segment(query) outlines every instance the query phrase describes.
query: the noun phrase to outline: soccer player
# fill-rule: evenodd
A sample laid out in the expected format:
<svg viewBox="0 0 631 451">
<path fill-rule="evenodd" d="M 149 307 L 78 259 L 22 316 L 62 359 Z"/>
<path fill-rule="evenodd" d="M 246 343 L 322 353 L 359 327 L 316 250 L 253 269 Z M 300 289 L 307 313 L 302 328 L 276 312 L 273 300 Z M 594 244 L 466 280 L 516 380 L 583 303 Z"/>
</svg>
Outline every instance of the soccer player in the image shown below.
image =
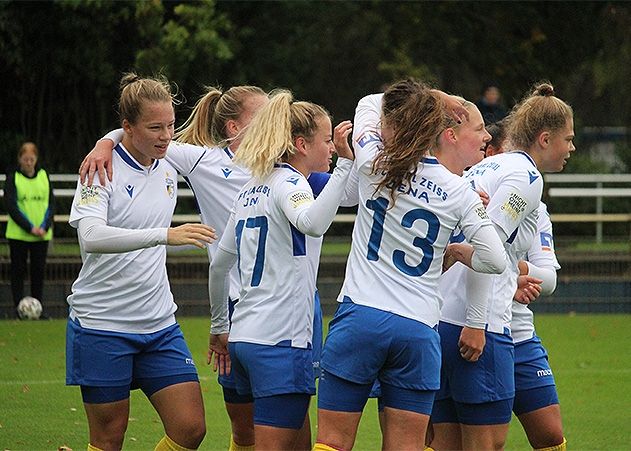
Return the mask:
<svg viewBox="0 0 631 451">
<path fill-rule="evenodd" d="M 547 352 L 535 330 L 533 313 L 527 305 L 538 296 L 538 292 L 526 298 L 515 296 L 512 306 L 511 332 L 515 346 L 515 396 L 513 411 L 521 423 L 533 449 L 564 450 L 566 443 L 563 432 L 559 402 L 554 379 L 548 360 Z M 540 294 L 547 295 L 554 293 L 557 280 L 556 273 L 560 268 L 554 249 L 553 228 L 546 206 L 542 201 L 539 206 L 539 213 L 535 238 L 524 259 L 519 261 L 519 270 L 520 278 L 530 275 L 541 279 Z M 493 137 L 486 151 L 488 156 L 504 152 L 504 137 L 505 123 L 501 121 L 488 128 Z"/>
<path fill-rule="evenodd" d="M 199 99 L 188 119 L 175 135 L 176 142 L 170 142 L 165 158 L 183 175 L 193 190 L 203 223 L 212 222 L 219 236 L 223 235 L 236 195 L 251 176 L 248 170 L 234 163 L 233 158 L 238 151 L 245 130 L 256 113 L 268 100 L 267 94 L 258 87 L 250 86 L 236 86 L 223 91 L 217 88 L 209 88 L 206 94 Z M 219 375 L 232 432 L 229 451 L 247 451 L 254 448 L 253 399 L 247 395 L 239 395 L 236 391 L 233 375 Z M 107 172 L 108 179 L 112 179 L 111 162 L 112 146 L 122 138 L 122 130 L 109 133 L 97 143 L 94 150 L 86 157 L 80 171 L 90 185 L 96 171 L 103 183 Z M 314 356 L 314 369 L 318 370 L 322 339 L 322 315 L 317 291 L 315 297 L 314 332 L 313 348 Z M 230 317 L 239 296 L 240 281 L 237 270 L 234 266 L 230 273 Z M 316 198 L 328 180 L 329 174 L 316 171 L 308 179 Z M 308 256 L 310 263 L 309 267 L 312 274 L 317 275 L 320 248 Z M 308 420 L 302 433 L 306 448 L 310 447 L 311 435 Z M 210 262 L 216 252 L 218 241 L 207 247 Z M 345 206 L 353 202 L 343 200 Z"/>
<path fill-rule="evenodd" d="M 66 384 L 80 386 L 89 425 L 89 450 L 121 449 L 128 420 L 130 389 L 142 389 L 162 419 L 166 434 L 156 447 L 159 451 L 197 449 L 206 433 L 203 402 L 196 369 L 191 355 L 174 315 L 177 308 L 170 290 L 166 269 L 166 245 L 195 245 L 202 248 L 215 238 L 214 230 L 203 224 L 186 224 L 173 228 L 169 227 L 175 206 L 177 189 L 175 169 L 163 159 L 173 135 L 175 119 L 170 89 L 167 81 L 140 77 L 127 73 L 122 79 L 119 109 L 124 135 L 122 142 L 116 147 L 112 164 L 119 177 L 104 186 L 86 186 L 78 184 L 71 211 L 70 224 L 78 229 L 83 265 L 68 300 L 70 306 L 66 343 Z"/>
<path fill-rule="evenodd" d="M 506 263 L 502 245 L 486 215 L 479 197 L 463 179 L 451 173 L 428 154 L 444 126 L 444 102 L 452 102 L 448 97 L 414 80 L 404 80 L 389 87 L 384 94 L 371 95 L 361 99 L 356 109 L 354 142 L 358 175 L 359 203 L 345 279 L 339 298 L 339 305 L 326 339 L 321 362 L 322 370 L 318 400 L 318 434 L 315 450 L 352 449 L 363 408 L 376 378 L 380 381 L 384 408 L 383 449 L 422 449 L 435 391 L 439 388 L 440 364 L 439 334 L 435 329 L 439 319 L 438 278 L 441 272 L 443 253 L 453 230 L 459 223 L 475 248 L 452 248 L 449 258 L 456 258 L 479 270 L 497 273 L 503 271 Z"/>
<path fill-rule="evenodd" d="M 253 177 L 238 194 L 229 222 L 211 266 L 211 351 L 216 354 L 215 362 L 222 372 L 231 370 L 235 375 L 238 393 L 254 397 L 255 449 L 298 449 L 300 432 L 306 418 L 310 397 L 315 393 L 312 360 L 315 276 L 310 263 L 310 254 L 319 253 L 322 237 L 332 221 L 344 192 L 353 157 L 347 139 L 352 127 L 348 120 L 339 124 L 332 135 L 330 117 L 322 107 L 308 102 L 294 102 L 291 93 L 279 90 L 253 120 L 236 157 L 238 163 L 250 170 Z M 237 260 L 241 281 L 240 301 L 235 306 L 230 330 L 228 326 L 227 305 L 224 300 L 228 288 L 226 274 Z M 313 172 L 327 170 L 336 149 L 340 158 L 330 180 L 315 201 L 307 177 Z M 230 353 L 228 357 L 228 332 Z"/>
<path fill-rule="evenodd" d="M 487 210 L 505 245 L 509 260 L 506 272 L 498 276 L 475 275 L 461 265 L 454 265 L 441 279 L 440 290 L 444 301 L 439 329 L 443 354 L 441 389 L 437 396 L 432 415 L 434 438 L 431 445 L 435 449 L 501 449 L 504 444 L 511 416 L 514 394 L 514 347 L 510 333 L 512 301 L 517 289 L 519 259 L 530 247 L 534 239 L 543 182 L 539 171 L 556 172 L 562 170 L 566 160 L 574 149 L 572 110 L 566 103 L 554 96 L 552 86 L 542 82 L 510 114 L 508 137 L 517 150 L 488 158 L 471 168 L 464 176 L 475 188 L 488 194 L 490 198 Z M 476 362 L 468 359 L 461 348 L 468 312 L 463 303 L 470 300 L 471 295 L 485 294 L 490 299 L 485 329 L 477 329 L 478 341 L 485 343 L 484 351 Z M 477 290 L 462 290 L 464 286 L 477 286 Z"/>
</svg>

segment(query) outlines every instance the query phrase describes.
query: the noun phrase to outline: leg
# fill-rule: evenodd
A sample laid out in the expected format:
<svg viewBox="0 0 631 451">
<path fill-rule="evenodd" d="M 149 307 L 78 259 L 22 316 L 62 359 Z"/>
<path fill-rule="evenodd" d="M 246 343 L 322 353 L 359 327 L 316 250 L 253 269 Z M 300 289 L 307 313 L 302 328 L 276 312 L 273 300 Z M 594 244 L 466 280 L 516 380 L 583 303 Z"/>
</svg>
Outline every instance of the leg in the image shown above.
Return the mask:
<svg viewBox="0 0 631 451">
<path fill-rule="evenodd" d="M 14 304 L 16 307 L 24 295 L 24 277 L 26 273 L 27 265 L 27 251 L 28 253 L 27 243 L 19 240 L 9 240 L 11 265 L 10 270 L 11 286 Z"/>
<path fill-rule="evenodd" d="M 161 418 L 164 425 L 167 436 L 180 446 L 191 449 L 197 449 L 201 443 L 206 433 L 205 418 L 203 402 L 200 386 L 198 382 L 184 382 L 165 387 L 151 395 L 149 399 Z"/>
<path fill-rule="evenodd" d="M 429 442 L 429 446 L 437 451 L 448 450 L 463 450 L 461 429 L 455 404 L 452 398 L 446 398 L 435 401 L 431 416 L 433 436 Z"/>
<path fill-rule="evenodd" d="M 299 431 L 298 436 L 295 443 L 294 449 L 301 451 L 310 451 L 312 448 L 311 436 L 310 419 L 309 414 L 307 411 L 303 425 Z"/>
<path fill-rule="evenodd" d="M 44 282 L 46 261 L 48 249 L 48 241 L 42 241 L 30 243 L 30 265 L 31 295 L 39 300 L 43 303 L 43 288 Z"/>
<path fill-rule="evenodd" d="M 461 429 L 460 424 L 456 423 L 434 423 L 432 426 L 434 435 L 429 445 L 432 448 L 437 451 L 450 450 L 463 450 L 462 442 Z"/>
<path fill-rule="evenodd" d="M 90 444 L 105 451 L 116 450 L 122 449 L 124 437 L 128 422 L 129 410 L 129 398 L 123 400 L 107 403 L 88 403 L 84 402 L 84 406 L 88 420 L 89 430 Z"/>
<path fill-rule="evenodd" d="M 564 442 L 560 409 L 559 404 L 555 404 L 537 410 L 519 415 L 518 418 L 524 428 L 530 444 L 535 449 L 540 449 L 557 446 Z"/>
<path fill-rule="evenodd" d="M 255 442 L 255 438 L 253 418 L 254 406 L 252 402 L 246 403 L 233 403 L 225 402 L 225 406 L 231 423 L 232 438 L 235 444 L 239 447 L 253 447 Z"/>
<path fill-rule="evenodd" d="M 384 412 L 385 421 L 384 424 L 383 450 L 420 450 L 425 448 L 425 436 L 429 421 L 429 415 L 406 410 L 396 409 L 385 407 Z M 410 431 L 418 431 L 418 433 L 410 433 Z"/>
<path fill-rule="evenodd" d="M 503 450 L 505 443 L 509 427 L 509 423 L 504 424 L 490 425 L 472 425 L 462 424 L 462 432 L 463 450 Z"/>
<path fill-rule="evenodd" d="M 344 450 L 351 450 L 355 441 L 357 430 L 361 417 L 362 412 L 346 412 L 329 410 L 318 408 L 318 430 L 316 442 L 324 444 L 335 449 Z"/>
<path fill-rule="evenodd" d="M 255 398 L 254 409 L 255 449 L 266 450 L 291 450 L 304 449 L 301 440 L 306 427 L 308 427 L 308 409 L 311 395 L 302 393 L 291 393 Z M 309 444 L 307 450 L 311 449 Z"/>
</svg>

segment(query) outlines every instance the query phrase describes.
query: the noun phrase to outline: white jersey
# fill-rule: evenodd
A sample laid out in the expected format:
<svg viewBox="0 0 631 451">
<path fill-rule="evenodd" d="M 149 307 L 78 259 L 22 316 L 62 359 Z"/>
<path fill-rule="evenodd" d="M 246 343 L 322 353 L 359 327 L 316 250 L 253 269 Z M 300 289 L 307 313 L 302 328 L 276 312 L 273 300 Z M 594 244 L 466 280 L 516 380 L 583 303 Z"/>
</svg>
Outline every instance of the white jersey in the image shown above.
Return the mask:
<svg viewBox="0 0 631 451">
<path fill-rule="evenodd" d="M 292 223 L 299 214 L 313 203 L 313 193 L 305 177 L 287 164 L 279 164 L 266 179 L 253 179 L 244 186 L 235 199 L 234 210 L 228 223 L 226 234 L 219 243 L 221 248 L 238 256 L 238 266 L 241 279 L 241 293 L 233 314 L 229 341 L 273 345 L 283 342 L 299 348 L 307 348 L 312 344 L 314 300 L 317 266 L 312 263 L 319 255 L 322 237 L 311 237 L 300 232 Z"/>
<path fill-rule="evenodd" d="M 496 155 L 485 159 L 470 169 L 464 176 L 474 189 L 487 193 L 491 198 L 486 210 L 497 229 L 501 230 L 500 237 L 506 239 L 504 244 L 508 259 L 507 269 L 501 274 L 486 276 L 492 278 L 489 288 L 488 297 L 487 331 L 503 334 L 505 329 L 510 329 L 512 300 L 517 286 L 518 264 L 519 257 L 525 253 L 533 241 L 537 222 L 538 212 L 543 186 L 543 180 L 531 157 L 525 153 L 519 151 Z M 439 289 L 443 302 L 441 313 L 441 320 L 455 325 L 464 325 L 466 316 L 466 278 L 468 268 L 457 263 L 442 276 Z"/>
<path fill-rule="evenodd" d="M 83 264 L 77 280 L 73 284 L 68 300 L 71 318 L 78 318 L 83 327 L 104 330 L 131 333 L 151 333 L 175 323 L 174 313 L 177 309 L 169 285 L 166 267 L 166 246 L 158 246 L 117 254 L 82 253 Z M 116 178 L 104 187 L 96 185 L 89 187 L 78 184 L 70 214 L 70 225 L 76 228 L 80 219 L 92 217 L 105 220 L 107 225 L 127 229 L 169 228 L 176 203 L 177 191 L 177 173 L 169 163 L 163 160 L 156 160 L 149 169 L 142 166 L 119 144 L 113 152 L 112 163 Z"/>
<path fill-rule="evenodd" d="M 228 148 L 214 147 L 210 148 L 172 141 L 168 148 L 166 158 L 185 179 L 193 192 L 200 212 L 201 222 L 214 228 L 219 238 L 223 235 L 234 200 L 239 191 L 251 177 L 250 172 L 233 163 L 233 152 Z M 240 282 L 237 270 L 235 266 L 230 273 L 230 299 L 238 299 Z M 217 240 L 207 247 L 210 261 L 216 252 L 219 240 Z"/>
<path fill-rule="evenodd" d="M 538 209 L 539 213 L 537 228 L 537 232 L 530 248 L 527 253 L 522 259 L 526 260 L 538 267 L 549 268 L 558 271 L 560 268 L 554 249 L 553 228 L 545 203 L 541 202 Z M 511 325 L 513 341 L 517 343 L 533 338 L 535 333 L 533 313 L 528 306 L 515 301 L 512 302 L 512 320 Z"/>
<path fill-rule="evenodd" d="M 390 199 L 390 190 L 386 188 L 374 192 L 383 175 L 372 173 L 373 160 L 382 147 L 381 137 L 376 129 L 380 116 L 382 94 L 366 96 L 359 102 L 356 112 L 353 137 L 356 153 L 356 166 L 358 177 L 359 205 L 352 237 L 352 245 L 346 269 L 346 276 L 338 299 L 340 303 L 346 295 L 355 303 L 390 312 L 422 322 L 433 328 L 438 322 L 440 311 L 437 289 L 438 279 L 442 271 L 443 252 L 455 227 L 459 225 L 467 236 L 473 236 L 481 227 L 491 225 L 479 197 L 465 180 L 451 173 L 433 157 L 423 158 L 409 187 L 399 187 L 394 205 Z"/>
</svg>

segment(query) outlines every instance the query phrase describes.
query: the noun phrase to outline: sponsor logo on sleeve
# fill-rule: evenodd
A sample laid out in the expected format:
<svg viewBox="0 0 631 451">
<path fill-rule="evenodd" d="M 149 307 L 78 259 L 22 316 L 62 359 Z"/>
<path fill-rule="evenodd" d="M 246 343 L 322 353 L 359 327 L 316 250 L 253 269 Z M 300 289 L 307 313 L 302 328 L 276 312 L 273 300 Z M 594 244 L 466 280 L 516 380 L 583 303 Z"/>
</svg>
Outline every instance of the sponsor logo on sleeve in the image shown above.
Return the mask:
<svg viewBox="0 0 631 451">
<path fill-rule="evenodd" d="M 553 247 L 553 239 L 552 234 L 544 232 L 540 232 L 540 238 L 541 246 L 542 250 L 547 251 L 551 251 Z"/>
<path fill-rule="evenodd" d="M 527 201 L 517 193 L 511 193 L 508 199 L 501 207 L 501 209 L 504 213 L 507 216 L 513 220 L 517 220 L 523 213 L 525 210 L 527 205 Z"/>
<path fill-rule="evenodd" d="M 95 204 L 99 202 L 98 193 L 98 187 L 94 186 L 82 186 L 80 192 L 78 203 L 79 206 L 83 206 Z"/>
<path fill-rule="evenodd" d="M 305 191 L 296 192 L 291 194 L 289 199 L 293 208 L 297 208 L 302 205 L 312 203 L 313 201 L 313 195 L 310 193 Z"/>
<path fill-rule="evenodd" d="M 485 208 L 483 207 L 485 206 L 480 206 L 475 209 L 475 213 L 479 216 L 480 219 L 484 220 L 489 219 L 489 217 Z"/>
</svg>

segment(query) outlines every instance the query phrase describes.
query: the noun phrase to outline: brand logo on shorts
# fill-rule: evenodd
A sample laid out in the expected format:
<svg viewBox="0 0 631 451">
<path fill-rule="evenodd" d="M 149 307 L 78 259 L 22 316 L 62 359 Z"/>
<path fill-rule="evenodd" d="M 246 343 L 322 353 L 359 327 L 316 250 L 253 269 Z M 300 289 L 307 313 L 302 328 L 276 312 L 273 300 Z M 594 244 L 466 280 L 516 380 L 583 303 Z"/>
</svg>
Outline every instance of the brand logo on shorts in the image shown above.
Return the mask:
<svg viewBox="0 0 631 451">
<path fill-rule="evenodd" d="M 193 359 L 189 358 L 186 358 L 185 361 L 186 364 L 194 365 L 194 363 Z"/>
<path fill-rule="evenodd" d="M 547 369 L 543 370 L 538 370 L 537 373 L 537 377 L 553 376 L 552 375 L 552 370 L 550 369 Z"/>
</svg>

